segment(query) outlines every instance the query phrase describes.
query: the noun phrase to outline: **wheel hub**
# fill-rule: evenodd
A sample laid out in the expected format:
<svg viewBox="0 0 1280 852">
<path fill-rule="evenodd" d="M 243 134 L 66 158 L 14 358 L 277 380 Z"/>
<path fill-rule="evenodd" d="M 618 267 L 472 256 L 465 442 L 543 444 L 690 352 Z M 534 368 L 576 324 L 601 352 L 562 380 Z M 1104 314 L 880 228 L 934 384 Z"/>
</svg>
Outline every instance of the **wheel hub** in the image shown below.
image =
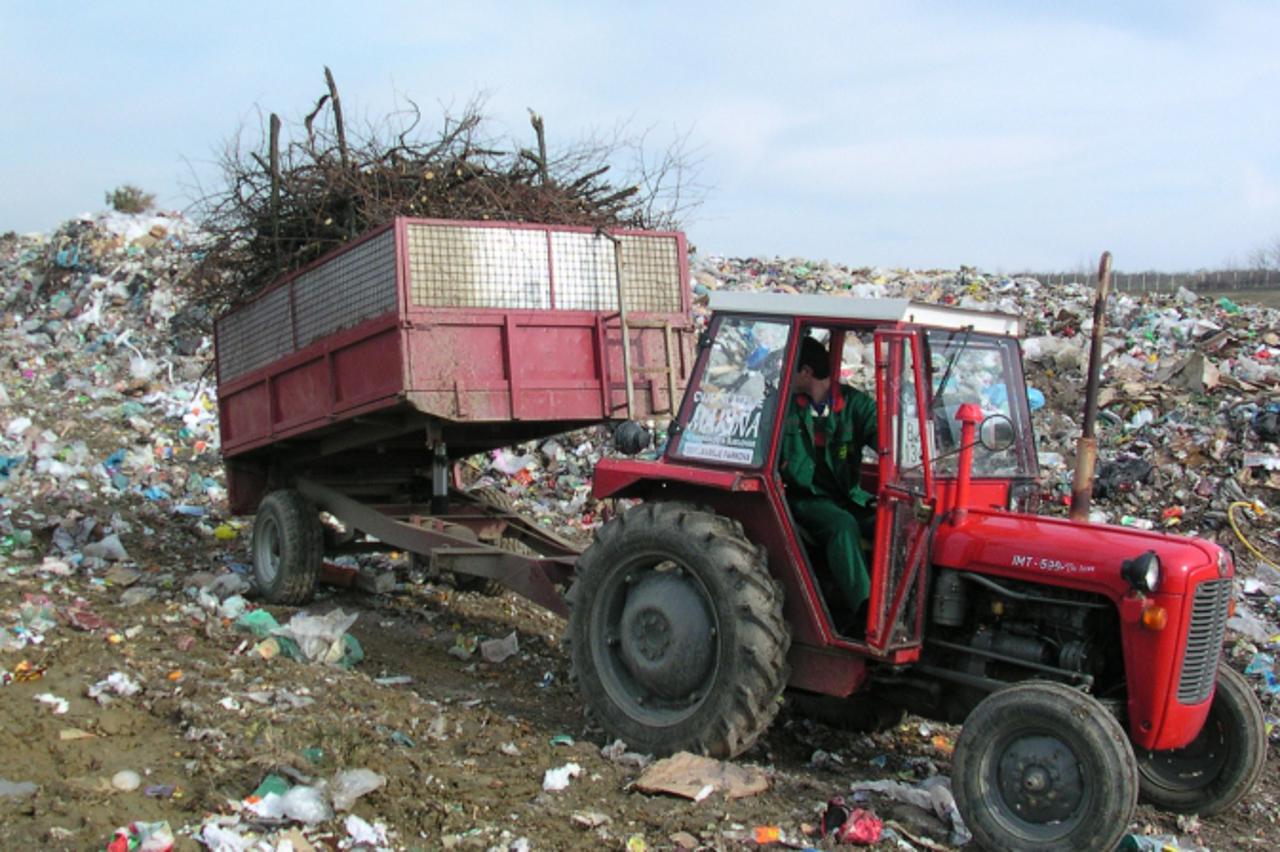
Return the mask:
<svg viewBox="0 0 1280 852">
<path fill-rule="evenodd" d="M 1030 793 L 1039 793 L 1045 791 L 1051 783 L 1051 779 L 1047 771 L 1043 767 L 1037 766 L 1030 769 L 1024 774 L 1023 783 L 1024 789 Z"/>
<path fill-rule="evenodd" d="M 1079 764 L 1074 753 L 1065 743 L 1053 736 L 1023 736 L 1011 742 L 1001 755 L 998 766 L 998 784 L 1004 802 L 1022 819 L 1038 823 L 1061 822 L 1076 814 L 1084 798 L 1084 791 Z"/>
<path fill-rule="evenodd" d="M 647 662 L 660 662 L 670 647 L 671 626 L 664 613 L 653 610 L 646 610 L 637 617 L 632 625 L 634 646 Z"/>
<path fill-rule="evenodd" d="M 648 575 L 631 587 L 621 616 L 619 654 L 622 662 L 638 686 L 667 700 L 683 699 L 695 694 L 709 676 L 715 659 L 714 642 L 711 619 L 698 588 L 686 577 L 670 572 L 657 572 Z"/>
<path fill-rule="evenodd" d="M 274 518 L 267 516 L 258 521 L 261 525 L 255 537 L 254 558 L 254 566 L 259 579 L 265 584 L 273 582 L 277 574 L 280 560 L 280 529 Z"/>
</svg>

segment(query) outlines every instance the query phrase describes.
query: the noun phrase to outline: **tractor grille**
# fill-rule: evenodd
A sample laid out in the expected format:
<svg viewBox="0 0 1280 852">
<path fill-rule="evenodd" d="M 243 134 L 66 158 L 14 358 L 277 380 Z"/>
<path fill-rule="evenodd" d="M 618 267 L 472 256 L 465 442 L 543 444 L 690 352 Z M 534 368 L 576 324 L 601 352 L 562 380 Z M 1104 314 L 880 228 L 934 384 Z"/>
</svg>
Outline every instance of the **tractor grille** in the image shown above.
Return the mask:
<svg viewBox="0 0 1280 852">
<path fill-rule="evenodd" d="M 1208 699 L 1214 688 L 1232 589 L 1232 581 L 1228 578 L 1201 583 L 1195 591 L 1191 621 L 1188 632 L 1177 696 L 1180 703 L 1187 705 L 1198 704 Z"/>
</svg>

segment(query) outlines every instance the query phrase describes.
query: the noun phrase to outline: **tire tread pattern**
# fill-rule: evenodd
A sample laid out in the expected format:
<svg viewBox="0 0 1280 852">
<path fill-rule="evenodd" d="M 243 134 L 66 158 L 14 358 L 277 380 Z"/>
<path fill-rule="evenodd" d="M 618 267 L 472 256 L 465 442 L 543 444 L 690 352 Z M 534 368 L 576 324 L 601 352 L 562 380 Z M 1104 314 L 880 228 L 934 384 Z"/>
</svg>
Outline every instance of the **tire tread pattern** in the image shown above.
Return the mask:
<svg viewBox="0 0 1280 852">
<path fill-rule="evenodd" d="M 728 585 L 733 598 L 723 610 L 737 618 L 734 633 L 738 639 L 733 660 L 723 661 L 737 677 L 720 695 L 713 698 L 719 705 L 716 714 L 698 729 L 682 731 L 656 751 L 692 750 L 720 758 L 731 758 L 751 748 L 772 722 L 781 707 L 779 698 L 790 675 L 786 659 L 790 643 L 790 628 L 783 616 L 783 588 L 768 572 L 764 550 L 748 542 L 740 522 L 716 514 L 710 510 L 680 502 L 648 502 L 623 513 L 598 530 L 595 539 L 577 562 L 577 577 L 569 596 L 571 619 L 568 635 L 577 686 L 591 714 L 603 723 L 609 714 L 605 692 L 595 681 L 586 641 L 590 631 L 584 624 L 588 601 L 581 600 L 582 590 L 614 568 L 629 541 L 680 538 L 698 542 L 710 565 L 733 579 Z"/>
<path fill-rule="evenodd" d="M 275 514 L 281 541 L 281 558 L 274 587 L 259 590 L 270 603 L 298 606 L 309 602 L 313 596 L 324 554 L 324 535 L 317 508 L 297 490 L 287 489 L 272 492 L 264 498 L 258 512 Z M 257 530 L 255 526 L 255 555 Z"/>
</svg>

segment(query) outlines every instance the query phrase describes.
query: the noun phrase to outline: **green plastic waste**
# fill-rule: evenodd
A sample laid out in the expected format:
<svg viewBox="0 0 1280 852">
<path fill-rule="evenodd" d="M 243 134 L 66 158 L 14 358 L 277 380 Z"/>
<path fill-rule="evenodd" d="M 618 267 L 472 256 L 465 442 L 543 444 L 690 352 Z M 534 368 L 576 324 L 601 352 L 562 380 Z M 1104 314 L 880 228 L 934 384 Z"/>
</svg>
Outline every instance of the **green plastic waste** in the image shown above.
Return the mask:
<svg viewBox="0 0 1280 852">
<path fill-rule="evenodd" d="M 259 639 L 267 639 L 273 631 L 279 628 L 279 624 L 271 613 L 262 609 L 244 612 L 234 623 L 237 628 L 249 632 Z"/>
<path fill-rule="evenodd" d="M 326 754 L 323 748 L 317 747 L 309 747 L 301 750 L 300 755 L 312 765 L 319 765 L 325 761 Z"/>
<path fill-rule="evenodd" d="M 1221 297 L 1216 304 L 1225 311 L 1230 314 L 1235 314 L 1240 312 L 1240 307 L 1230 299 L 1226 297 Z"/>
<path fill-rule="evenodd" d="M 279 775 L 273 773 L 265 776 L 260 784 L 254 791 L 252 795 L 262 799 L 271 792 L 282 796 L 287 793 L 291 785 L 285 778 Z"/>
<path fill-rule="evenodd" d="M 338 661 L 338 665 L 345 669 L 349 669 L 361 662 L 364 658 L 364 653 L 362 647 L 356 638 L 349 633 L 343 635 L 344 651 L 342 658 Z"/>
</svg>

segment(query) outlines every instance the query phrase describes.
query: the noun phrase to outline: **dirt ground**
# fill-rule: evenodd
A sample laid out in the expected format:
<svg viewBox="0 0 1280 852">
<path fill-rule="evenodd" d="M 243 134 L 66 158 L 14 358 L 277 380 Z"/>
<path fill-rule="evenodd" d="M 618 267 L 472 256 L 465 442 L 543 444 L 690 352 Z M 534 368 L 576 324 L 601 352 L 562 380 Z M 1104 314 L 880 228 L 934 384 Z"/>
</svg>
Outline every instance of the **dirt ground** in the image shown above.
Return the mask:
<svg viewBox="0 0 1280 852">
<path fill-rule="evenodd" d="M 179 519 L 161 536 L 136 533 L 125 542 L 146 569 L 135 587 L 153 585 L 160 591 L 153 600 L 122 606 L 120 586 L 41 574 L 15 554 L 0 577 L 0 609 L 9 624 L 22 605 L 45 595 L 59 616 L 40 644 L 0 654 L 0 668 L 13 672 L 24 659 L 44 676 L 0 687 L 0 779 L 39 785 L 32 796 L 0 797 L 0 849 L 103 849 L 118 825 L 164 819 L 176 832 L 178 849 L 200 849 L 191 835 L 213 816 L 269 836 L 281 827 L 252 819 L 240 806 L 270 772 L 309 783 L 344 769 L 370 768 L 386 776 L 387 785 L 357 800 L 352 812 L 388 828 L 393 849 L 672 849 L 694 837 L 701 848 L 747 848 L 757 826 L 777 826 L 793 847 L 837 848 L 809 836 L 830 796 L 848 793 L 852 781 L 879 778 L 908 780 L 950 771 L 946 750 L 958 729 L 912 717 L 891 730 L 872 735 L 833 730 L 784 710 L 771 730 L 739 763 L 761 768 L 771 781 L 767 793 L 728 802 L 719 793 L 701 802 L 643 794 L 630 788 L 639 771 L 602 756 L 600 735 L 588 730 L 560 643 L 562 621 L 511 595 L 489 598 L 430 583 L 406 583 L 388 596 L 326 589 L 308 609 L 320 613 L 336 607 L 360 613 L 353 630 L 367 657 L 351 670 L 252 654 L 252 640 L 195 603 L 183 588 L 200 580 L 199 572 L 245 556 L 242 542 L 216 544 Z M 1134 832 L 1171 834 L 1213 849 L 1272 849 L 1280 832 L 1280 784 L 1273 755 L 1261 783 L 1245 803 L 1217 819 L 1187 822 L 1141 807 Z M 871 805 L 890 825 L 936 847 L 945 845 L 948 831 L 938 819 L 912 807 L 873 798 Z M 515 630 L 520 653 L 497 665 L 458 651 L 479 638 L 505 636 Z M 86 694 L 90 686 L 117 671 L 130 675 L 143 689 L 102 706 Z M 341 815 L 304 832 L 315 848 L 348 848 Z M 562 793 L 542 790 L 543 772 L 574 761 L 584 770 Z M 122 769 L 140 773 L 140 788 L 123 793 L 110 780 Z M 66 713 L 35 698 L 46 692 L 67 700 Z M 406 685 L 381 685 L 377 678 L 411 677 Z M 296 610 L 270 608 L 282 624 Z"/>
</svg>

